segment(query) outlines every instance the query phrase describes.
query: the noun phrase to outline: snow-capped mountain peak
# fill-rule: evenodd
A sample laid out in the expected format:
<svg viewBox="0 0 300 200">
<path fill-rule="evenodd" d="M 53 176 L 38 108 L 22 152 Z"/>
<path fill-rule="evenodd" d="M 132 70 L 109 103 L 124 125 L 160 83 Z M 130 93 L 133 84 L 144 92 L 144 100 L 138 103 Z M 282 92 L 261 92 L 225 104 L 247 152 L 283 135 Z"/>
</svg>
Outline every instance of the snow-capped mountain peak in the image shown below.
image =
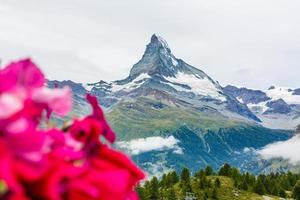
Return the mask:
<svg viewBox="0 0 300 200">
<path fill-rule="evenodd" d="M 273 100 L 277 100 L 281 99 L 285 101 L 286 103 L 291 104 L 300 104 L 300 95 L 295 94 L 294 90 L 289 88 L 281 87 L 276 87 L 272 86 L 267 90 L 265 92 L 269 98 L 270 97 Z"/>
<path fill-rule="evenodd" d="M 161 37 L 154 34 L 151 38 L 150 42 L 146 47 L 146 49 L 142 57 L 139 62 L 134 65 L 131 70 L 128 78 L 130 79 L 134 78 L 140 74 L 143 73 L 147 73 L 151 76 L 159 76 L 163 75 L 168 76 L 174 76 L 174 75 L 178 70 L 178 66 L 180 61 L 173 55 L 169 46 L 165 40 Z"/>
<path fill-rule="evenodd" d="M 206 114 L 210 113 L 216 115 L 225 116 L 230 118 L 252 120 L 259 122 L 260 120 L 251 112 L 247 106 L 237 100 L 232 96 L 227 94 L 221 86 L 204 72 L 186 63 L 182 60 L 177 58 L 173 55 L 169 46 L 163 38 L 154 34 L 151 38 L 142 57 L 132 68 L 127 78 L 110 82 L 101 81 L 94 83 L 71 85 L 79 94 L 78 98 L 82 98 L 84 93 L 87 91 L 101 99 L 101 104 L 108 109 L 109 109 L 120 102 L 130 100 L 135 100 L 141 97 L 156 98 L 159 100 L 176 107 L 184 107 L 188 109 L 204 110 Z"/>
<path fill-rule="evenodd" d="M 226 86 L 224 89 L 226 93 L 230 94 L 239 100 L 243 103 L 254 113 L 262 120 L 262 124 L 267 127 L 271 128 L 284 129 L 292 129 L 296 127 L 300 122 L 300 96 L 299 89 L 293 89 L 282 87 L 278 87 L 272 86 L 267 90 L 263 91 L 259 90 L 255 90 L 244 88 L 239 88 L 232 86 Z"/>
<path fill-rule="evenodd" d="M 164 40 L 161 36 L 154 34 L 151 36 L 151 43 L 153 44 L 157 44 L 157 45 L 162 47 L 168 50 L 169 51 L 171 51 L 169 46 L 165 39 Z"/>
<path fill-rule="evenodd" d="M 151 38 L 150 43 L 146 47 L 146 49 L 142 57 L 137 64 L 133 66 L 128 77 L 124 80 L 116 81 L 112 84 L 114 92 L 126 88 L 127 93 L 131 90 L 136 89 L 151 79 L 155 84 L 157 88 L 160 83 L 162 89 L 167 86 L 178 92 L 191 93 L 202 96 L 221 101 L 225 101 L 226 97 L 222 94 L 222 90 L 221 86 L 202 71 L 186 63 L 182 60 L 177 58 L 173 55 L 167 42 L 161 37 L 155 34 Z M 140 78 L 145 76 L 148 76 L 142 79 Z"/>
</svg>

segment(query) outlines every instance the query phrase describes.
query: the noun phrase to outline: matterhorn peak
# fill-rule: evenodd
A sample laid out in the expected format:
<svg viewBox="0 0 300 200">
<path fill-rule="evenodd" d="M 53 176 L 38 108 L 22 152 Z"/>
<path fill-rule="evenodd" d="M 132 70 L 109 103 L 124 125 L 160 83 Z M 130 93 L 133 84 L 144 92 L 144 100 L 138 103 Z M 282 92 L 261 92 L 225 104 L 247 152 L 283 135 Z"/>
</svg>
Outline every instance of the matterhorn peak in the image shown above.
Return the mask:
<svg viewBox="0 0 300 200">
<path fill-rule="evenodd" d="M 146 74 L 151 77 L 155 77 L 161 80 L 166 81 L 168 77 L 173 77 L 173 78 L 177 77 L 178 73 L 192 75 L 199 79 L 206 78 L 213 82 L 211 78 L 207 76 L 204 72 L 186 63 L 182 60 L 177 58 L 172 54 L 169 46 L 167 42 L 160 36 L 154 33 L 151 37 L 151 41 L 147 44 L 146 49 L 141 59 L 133 66 L 127 79 L 131 81 L 137 77 L 142 74 Z M 219 84 L 213 83 L 217 85 Z"/>
<path fill-rule="evenodd" d="M 153 34 L 151 37 L 151 43 L 149 44 L 153 44 L 156 45 L 160 47 L 162 47 L 166 49 L 168 49 L 169 53 L 170 51 L 170 49 L 168 44 L 165 39 L 164 39 L 160 36 L 156 34 Z"/>
<path fill-rule="evenodd" d="M 146 49 L 140 61 L 133 66 L 130 73 L 130 78 L 135 77 L 143 73 L 145 73 L 151 76 L 155 76 L 153 75 L 160 76 L 174 76 L 174 73 L 178 70 L 177 68 L 179 64 L 179 62 L 176 57 L 172 54 L 168 44 L 162 37 L 154 33 L 151 37 L 150 43 L 147 44 Z"/>
</svg>

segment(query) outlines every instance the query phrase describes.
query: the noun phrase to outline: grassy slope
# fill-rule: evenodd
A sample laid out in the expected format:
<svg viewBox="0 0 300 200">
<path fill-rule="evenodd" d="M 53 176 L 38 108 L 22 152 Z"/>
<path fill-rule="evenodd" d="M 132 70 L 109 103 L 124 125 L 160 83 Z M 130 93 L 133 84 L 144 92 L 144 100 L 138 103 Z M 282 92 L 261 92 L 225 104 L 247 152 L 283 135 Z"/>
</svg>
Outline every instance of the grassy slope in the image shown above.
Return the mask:
<svg viewBox="0 0 300 200">
<path fill-rule="evenodd" d="M 217 195 L 218 193 L 218 199 L 221 200 L 279 200 L 280 198 L 278 197 L 266 195 L 262 196 L 252 192 L 240 190 L 235 187 L 234 186 L 233 181 L 231 178 L 220 176 L 209 176 L 211 177 L 207 177 L 212 180 L 213 183 L 216 178 L 219 178 L 221 182 L 221 186 L 218 190 Z"/>
<path fill-rule="evenodd" d="M 279 197 L 269 196 L 262 196 L 255 193 L 250 192 L 241 190 L 238 190 L 238 189 L 234 187 L 233 180 L 227 177 L 219 177 L 219 178 L 221 182 L 221 187 L 219 191 L 218 192 L 218 196 L 220 200 L 259 200 L 263 199 L 276 200 L 278 199 L 279 200 Z M 212 179 L 215 179 L 217 177 L 212 177 Z"/>
<path fill-rule="evenodd" d="M 110 123 L 118 135 L 119 140 L 129 140 L 133 138 L 137 138 L 167 134 L 169 132 L 174 132 L 183 125 L 188 127 L 196 132 L 206 132 L 206 130 L 218 130 L 220 127 L 227 128 L 244 125 L 241 121 L 229 119 L 212 113 L 206 113 L 200 112 L 194 109 L 172 106 L 166 106 L 166 107 L 158 109 L 148 105 L 157 103 L 149 99 L 144 98 L 140 98 L 134 102 L 125 101 L 120 103 L 107 113 L 107 118 Z"/>
<path fill-rule="evenodd" d="M 180 167 L 187 166 L 194 170 L 200 167 L 204 167 L 208 164 L 217 168 L 225 162 L 229 162 L 234 166 L 239 166 L 241 161 L 250 158 L 246 157 L 241 157 L 236 160 L 229 160 L 233 152 L 241 152 L 246 147 L 260 148 L 272 142 L 282 140 L 288 139 L 289 132 L 276 130 L 272 130 L 256 125 L 237 120 L 226 118 L 217 113 L 209 112 L 201 112 L 194 108 L 188 107 L 178 107 L 175 105 L 165 103 L 161 106 L 159 101 L 144 97 L 140 97 L 135 101 L 126 100 L 119 103 L 110 110 L 107 114 L 107 118 L 118 136 L 119 141 L 129 140 L 153 136 L 166 136 L 171 134 L 181 141 L 179 145 L 184 151 L 184 156 L 168 152 L 167 165 Z M 161 160 L 162 159 L 157 152 L 152 154 L 151 152 L 137 155 L 135 161 L 143 161 L 142 163 L 148 162 L 150 158 L 152 162 Z M 246 170 L 253 170 L 252 163 L 250 163 Z"/>
</svg>

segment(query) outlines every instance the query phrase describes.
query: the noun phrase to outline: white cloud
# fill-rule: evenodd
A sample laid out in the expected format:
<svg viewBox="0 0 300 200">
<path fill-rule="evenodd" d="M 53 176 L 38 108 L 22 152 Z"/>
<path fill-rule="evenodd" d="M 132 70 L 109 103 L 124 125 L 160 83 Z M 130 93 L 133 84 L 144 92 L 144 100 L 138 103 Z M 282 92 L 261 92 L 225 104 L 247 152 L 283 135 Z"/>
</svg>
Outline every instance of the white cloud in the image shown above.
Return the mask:
<svg viewBox="0 0 300 200">
<path fill-rule="evenodd" d="M 243 153 L 255 152 L 255 149 L 251 147 L 246 147 L 243 149 Z"/>
<path fill-rule="evenodd" d="M 266 147 L 259 151 L 258 152 L 264 159 L 281 158 L 288 160 L 290 163 L 295 164 L 300 164 L 300 135 L 297 135 L 292 138 L 286 141 L 281 142 L 277 142 L 266 146 Z"/>
<path fill-rule="evenodd" d="M 154 176 L 158 177 L 158 178 L 162 177 L 162 175 L 171 171 L 175 169 L 169 168 L 166 161 L 158 161 L 156 162 L 151 162 L 143 163 L 143 167 L 145 167 L 147 172 L 147 179 L 149 180 Z"/>
<path fill-rule="evenodd" d="M 166 150 L 173 150 L 174 153 L 181 154 L 183 153 L 182 150 L 178 145 L 179 142 L 175 137 L 171 136 L 163 138 L 164 137 L 154 136 L 156 137 L 151 137 L 135 139 L 130 141 L 122 141 L 117 143 L 117 145 L 129 151 L 132 155 L 136 155 L 142 153 L 151 151 Z"/>
</svg>

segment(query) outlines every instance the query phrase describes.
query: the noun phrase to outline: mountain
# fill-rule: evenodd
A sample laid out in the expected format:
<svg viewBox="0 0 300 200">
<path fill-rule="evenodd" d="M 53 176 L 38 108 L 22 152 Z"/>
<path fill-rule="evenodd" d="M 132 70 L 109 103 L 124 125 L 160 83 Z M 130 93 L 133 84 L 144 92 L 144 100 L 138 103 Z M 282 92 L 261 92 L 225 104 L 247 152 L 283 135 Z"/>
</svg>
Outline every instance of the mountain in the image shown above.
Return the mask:
<svg viewBox="0 0 300 200">
<path fill-rule="evenodd" d="M 118 136 L 116 147 L 128 152 L 137 163 L 151 174 L 156 174 L 172 168 L 179 170 L 185 165 L 193 170 L 210 165 L 216 169 L 225 162 L 229 163 L 242 169 L 257 172 L 265 166 L 264 161 L 255 162 L 257 155 L 248 153 L 247 149 L 259 149 L 270 143 L 289 139 L 293 135 L 291 131 L 270 129 L 261 125 L 262 121 L 255 111 L 249 104 L 267 101 L 270 108 L 270 113 L 280 108 L 282 112 L 290 111 L 282 101 L 270 101 L 268 95 L 255 91 L 248 94 L 240 92 L 238 88 L 228 86 L 224 88 L 204 72 L 175 57 L 166 41 L 154 33 L 142 57 L 132 68 L 128 76 L 124 79 L 110 82 L 101 81 L 94 83 L 77 83 L 70 81 L 48 81 L 48 87 L 60 87 L 67 85 L 71 87 L 74 93 L 75 108 L 71 115 L 79 116 L 89 111 L 89 107 L 84 100 L 84 95 L 88 92 L 98 97 L 106 113 L 107 118 Z M 242 94 L 246 96 L 245 101 L 241 101 Z"/>
<path fill-rule="evenodd" d="M 238 101 L 233 97 L 224 92 L 222 87 L 215 81 L 202 71 L 186 63 L 182 60 L 175 57 L 172 53 L 166 41 L 159 36 L 153 35 L 150 42 L 147 46 L 144 54 L 140 61 L 133 66 L 128 77 L 122 80 L 119 80 L 108 83 L 103 81 L 88 85 L 92 93 L 106 98 L 109 97 L 116 101 L 111 101 L 111 105 L 106 106 L 110 106 L 119 101 L 116 100 L 125 96 L 135 98 L 143 96 L 155 95 L 163 98 L 168 99 L 178 106 L 189 107 L 193 104 L 193 107 L 204 108 L 209 109 L 213 112 L 217 112 L 221 115 L 239 119 L 244 118 L 259 122 L 260 120 L 243 104 Z"/>
<path fill-rule="evenodd" d="M 272 86 L 267 90 L 263 91 L 244 88 L 238 88 L 234 86 L 229 85 L 229 86 L 224 87 L 224 91 L 238 99 L 242 103 L 246 105 L 258 118 L 262 120 L 262 123 L 265 127 L 281 129 L 295 129 L 298 124 L 300 124 L 300 89 L 294 89 L 279 87 Z"/>
</svg>

